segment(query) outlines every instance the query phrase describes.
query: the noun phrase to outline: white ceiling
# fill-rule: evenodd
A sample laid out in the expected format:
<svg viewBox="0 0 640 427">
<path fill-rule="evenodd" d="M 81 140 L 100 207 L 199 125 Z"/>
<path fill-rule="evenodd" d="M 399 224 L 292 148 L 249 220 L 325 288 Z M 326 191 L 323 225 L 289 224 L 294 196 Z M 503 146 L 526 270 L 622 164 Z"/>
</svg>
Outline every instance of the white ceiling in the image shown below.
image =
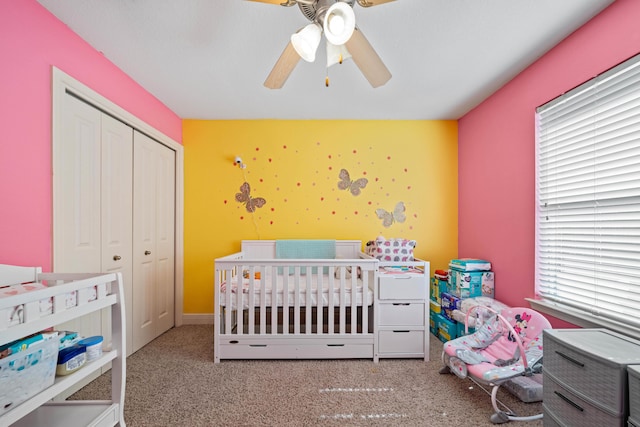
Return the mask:
<svg viewBox="0 0 640 427">
<path fill-rule="evenodd" d="M 356 23 L 394 76 L 386 85 L 373 89 L 351 60 L 329 68 L 330 87 L 325 87 L 326 55 L 321 44 L 315 63 L 300 61 L 281 90 L 269 90 L 262 84 L 293 33 L 309 23 L 297 6 L 287 7 L 241 0 L 37 0 L 85 40 L 182 118 L 205 119 L 458 119 L 615 0 L 400 0 L 368 8 L 355 5 Z"/>
</svg>

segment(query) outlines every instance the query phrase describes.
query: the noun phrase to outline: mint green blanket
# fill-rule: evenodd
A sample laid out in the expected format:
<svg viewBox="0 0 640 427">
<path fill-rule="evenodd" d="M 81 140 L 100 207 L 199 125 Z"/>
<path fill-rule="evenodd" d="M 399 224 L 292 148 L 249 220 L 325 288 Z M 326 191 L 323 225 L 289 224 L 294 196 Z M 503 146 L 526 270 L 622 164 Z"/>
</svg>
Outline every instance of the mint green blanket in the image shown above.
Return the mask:
<svg viewBox="0 0 640 427">
<path fill-rule="evenodd" d="M 276 259 L 335 259 L 335 240 L 296 240 L 276 240 Z M 289 274 L 293 274 L 293 268 L 290 268 Z M 301 274 L 305 274 L 305 269 L 301 269 Z"/>
</svg>

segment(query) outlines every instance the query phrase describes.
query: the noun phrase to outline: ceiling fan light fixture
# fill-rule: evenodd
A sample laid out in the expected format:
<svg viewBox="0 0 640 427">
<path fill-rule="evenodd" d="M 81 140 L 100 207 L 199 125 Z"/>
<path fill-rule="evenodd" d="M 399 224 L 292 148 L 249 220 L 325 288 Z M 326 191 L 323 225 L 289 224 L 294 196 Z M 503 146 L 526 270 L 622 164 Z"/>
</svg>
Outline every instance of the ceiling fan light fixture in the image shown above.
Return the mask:
<svg viewBox="0 0 640 427">
<path fill-rule="evenodd" d="M 351 6 L 344 2 L 338 1 L 330 6 L 324 15 L 323 24 L 324 33 L 327 40 L 334 45 L 342 45 L 348 41 L 351 37 L 355 28 L 355 15 Z"/>
<path fill-rule="evenodd" d="M 327 68 L 338 63 L 341 63 L 345 60 L 351 58 L 351 55 L 345 45 L 335 45 L 327 41 L 326 45 L 327 59 Z"/>
<path fill-rule="evenodd" d="M 315 23 L 311 23 L 306 26 L 291 36 L 291 42 L 298 55 L 307 62 L 315 62 L 316 51 L 320 43 L 322 32 L 321 27 Z"/>
</svg>

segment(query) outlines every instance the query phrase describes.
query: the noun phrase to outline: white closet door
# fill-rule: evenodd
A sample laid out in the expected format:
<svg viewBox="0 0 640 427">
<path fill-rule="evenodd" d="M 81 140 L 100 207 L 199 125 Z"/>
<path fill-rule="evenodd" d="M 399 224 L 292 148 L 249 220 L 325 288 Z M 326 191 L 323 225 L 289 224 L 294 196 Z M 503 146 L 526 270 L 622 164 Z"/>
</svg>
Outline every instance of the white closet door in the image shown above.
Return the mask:
<svg viewBox="0 0 640 427">
<path fill-rule="evenodd" d="M 125 307 L 129 310 L 131 298 L 132 268 L 132 171 L 133 129 L 73 96 L 66 94 L 62 117 L 64 137 L 54 148 L 54 270 L 60 272 L 122 272 L 125 286 Z M 77 331 L 85 336 L 103 335 L 106 343 L 110 341 L 110 325 L 109 310 L 104 310 L 102 317 L 99 312 L 65 325 L 64 329 Z"/>
<path fill-rule="evenodd" d="M 101 206 L 102 218 L 102 243 L 101 258 L 102 272 L 122 272 L 123 279 L 126 319 L 131 319 L 133 306 L 132 270 L 133 266 L 132 230 L 133 154 L 133 128 L 107 115 L 102 115 L 102 148 L 101 153 L 102 179 Z M 127 321 L 126 330 L 127 341 L 126 345 L 127 355 L 132 353 L 132 322 Z M 102 323 L 107 322 L 103 329 L 108 331 L 110 323 L 110 310 L 105 310 Z M 110 342 L 110 337 L 105 337 L 105 342 Z"/>
<path fill-rule="evenodd" d="M 134 131 L 134 175 L 133 210 L 134 214 L 133 237 L 134 262 L 133 277 L 133 351 L 137 350 L 174 325 L 174 266 L 175 170 L 175 153 L 170 149 L 158 143 L 145 135 Z"/>
<path fill-rule="evenodd" d="M 101 112 L 70 95 L 65 95 L 63 124 L 64 142 L 54 147 L 54 186 L 53 190 L 54 208 L 54 271 L 75 272 L 101 272 L 101 266 L 101 127 Z"/>
<path fill-rule="evenodd" d="M 164 145 L 156 143 L 157 165 L 157 186 L 156 221 L 156 259 L 157 265 L 156 314 L 157 322 L 156 337 L 174 326 L 175 313 L 175 169 L 175 152 Z"/>
<path fill-rule="evenodd" d="M 68 94 L 65 98 L 65 112 L 63 121 L 64 143 L 54 147 L 54 271 L 66 272 L 93 273 L 101 272 L 101 129 L 102 113 L 89 105 Z M 102 317 L 99 311 L 59 326 L 60 330 L 76 331 L 84 336 L 107 335 L 111 332 L 102 331 Z"/>
</svg>

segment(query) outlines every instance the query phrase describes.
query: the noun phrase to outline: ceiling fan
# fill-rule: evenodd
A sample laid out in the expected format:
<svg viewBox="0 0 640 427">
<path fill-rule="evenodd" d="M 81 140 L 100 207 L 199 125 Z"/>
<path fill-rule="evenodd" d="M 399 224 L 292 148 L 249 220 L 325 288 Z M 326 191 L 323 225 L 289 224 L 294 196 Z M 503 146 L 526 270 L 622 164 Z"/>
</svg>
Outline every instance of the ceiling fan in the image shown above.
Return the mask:
<svg viewBox="0 0 640 427">
<path fill-rule="evenodd" d="M 383 85 L 391 78 L 391 74 L 371 45 L 360 30 L 355 25 L 355 15 L 353 9 L 354 3 L 366 8 L 390 2 L 396 0 L 248 0 L 289 7 L 297 4 L 304 16 L 312 22 L 292 35 L 290 40 L 265 81 L 264 86 L 271 89 L 278 89 L 282 87 L 301 58 L 312 63 L 323 33 L 327 41 L 327 67 L 351 57 L 356 65 L 374 88 Z"/>
</svg>

